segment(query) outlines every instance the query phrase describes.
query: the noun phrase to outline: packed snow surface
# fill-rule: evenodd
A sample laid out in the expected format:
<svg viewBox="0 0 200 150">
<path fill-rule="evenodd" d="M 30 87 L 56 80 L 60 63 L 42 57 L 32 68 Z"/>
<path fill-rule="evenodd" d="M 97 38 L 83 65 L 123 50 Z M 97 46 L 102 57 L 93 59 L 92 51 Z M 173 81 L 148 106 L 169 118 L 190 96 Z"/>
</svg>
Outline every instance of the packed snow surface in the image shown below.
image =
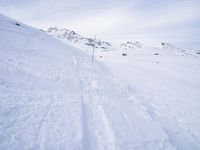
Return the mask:
<svg viewBox="0 0 200 150">
<path fill-rule="evenodd" d="M 174 149 L 186 150 L 191 149 L 196 150 L 200 149 L 200 83 L 199 68 L 200 62 L 198 56 L 192 56 L 173 54 L 167 50 L 142 49 L 131 50 L 126 57 L 121 56 L 122 51 L 112 51 L 95 53 L 97 60 L 91 64 L 91 57 L 83 52 L 57 40 L 47 35 L 43 32 L 1 15 L 0 16 L 0 149 L 5 150 L 39 149 L 44 150 L 60 150 L 64 149 L 69 150 L 131 150 L 135 149 L 140 150 L 176 150 Z M 153 55 L 158 52 L 160 55 Z"/>
</svg>

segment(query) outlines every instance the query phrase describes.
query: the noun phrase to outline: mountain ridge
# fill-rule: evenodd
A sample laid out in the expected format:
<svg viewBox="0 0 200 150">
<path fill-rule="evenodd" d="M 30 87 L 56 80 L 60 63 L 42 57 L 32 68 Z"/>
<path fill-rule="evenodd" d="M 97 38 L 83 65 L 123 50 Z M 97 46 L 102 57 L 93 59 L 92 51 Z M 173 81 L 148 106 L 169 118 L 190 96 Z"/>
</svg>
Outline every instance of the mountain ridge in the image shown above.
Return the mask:
<svg viewBox="0 0 200 150">
<path fill-rule="evenodd" d="M 82 36 L 74 31 L 70 30 L 63 28 L 65 29 L 60 29 L 56 27 L 50 27 L 46 32 L 47 34 L 52 35 L 52 36 L 62 40 L 62 41 L 69 42 L 70 42 L 83 45 L 89 47 L 94 47 L 103 50 L 108 50 L 113 49 L 113 48 L 112 44 L 109 44 L 111 43 L 104 41 L 99 40 L 101 39 L 93 38 L 87 38 Z"/>
</svg>

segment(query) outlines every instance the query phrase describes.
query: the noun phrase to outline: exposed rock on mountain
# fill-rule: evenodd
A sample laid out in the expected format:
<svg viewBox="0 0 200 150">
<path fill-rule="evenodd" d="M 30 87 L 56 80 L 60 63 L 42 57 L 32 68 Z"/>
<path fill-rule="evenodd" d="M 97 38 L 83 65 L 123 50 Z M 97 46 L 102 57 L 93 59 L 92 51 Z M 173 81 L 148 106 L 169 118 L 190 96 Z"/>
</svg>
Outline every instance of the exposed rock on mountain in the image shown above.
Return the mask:
<svg viewBox="0 0 200 150">
<path fill-rule="evenodd" d="M 102 41 L 98 39 L 92 38 L 86 38 L 80 35 L 73 31 L 66 29 L 60 29 L 56 27 L 51 28 L 53 27 L 50 28 L 46 31 L 48 34 L 60 39 L 63 41 L 67 42 L 67 43 L 71 42 L 76 44 L 80 44 L 84 46 L 94 47 L 103 50 L 111 50 L 113 49 L 112 45 L 108 42 Z"/>
<path fill-rule="evenodd" d="M 121 44 L 120 47 L 125 50 L 131 49 L 140 48 L 142 47 L 142 44 L 138 42 L 132 42 L 128 41 L 128 42 Z"/>
</svg>

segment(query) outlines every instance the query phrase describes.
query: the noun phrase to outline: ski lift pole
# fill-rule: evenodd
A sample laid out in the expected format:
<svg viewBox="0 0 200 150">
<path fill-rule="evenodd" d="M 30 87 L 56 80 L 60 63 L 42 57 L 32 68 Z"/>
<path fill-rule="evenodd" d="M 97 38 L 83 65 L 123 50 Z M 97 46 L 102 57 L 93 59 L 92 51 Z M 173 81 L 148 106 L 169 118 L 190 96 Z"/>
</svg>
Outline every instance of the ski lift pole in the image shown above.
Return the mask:
<svg viewBox="0 0 200 150">
<path fill-rule="evenodd" d="M 95 46 L 96 38 L 96 34 L 95 36 L 93 46 L 92 61 L 93 64 L 94 61 L 94 56 Z"/>
</svg>

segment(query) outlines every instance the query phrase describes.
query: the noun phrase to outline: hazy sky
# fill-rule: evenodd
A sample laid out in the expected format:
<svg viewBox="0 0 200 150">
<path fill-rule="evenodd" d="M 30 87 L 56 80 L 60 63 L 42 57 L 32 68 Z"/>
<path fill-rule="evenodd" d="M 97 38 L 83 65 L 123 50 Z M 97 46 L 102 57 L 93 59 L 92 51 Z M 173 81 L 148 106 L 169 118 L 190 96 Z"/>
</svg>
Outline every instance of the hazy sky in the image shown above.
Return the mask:
<svg viewBox="0 0 200 150">
<path fill-rule="evenodd" d="M 158 43 L 164 41 L 172 43 L 182 47 L 188 46 L 200 48 L 200 0 L 0 0 L 0 13 L 16 19 L 35 27 L 45 29 L 52 26 L 57 26 L 61 28 L 66 28 L 76 31 L 84 36 L 94 36 L 96 33 L 99 38 L 113 42 L 119 42 L 128 40 L 135 41 L 139 41 L 147 43 Z"/>
</svg>

